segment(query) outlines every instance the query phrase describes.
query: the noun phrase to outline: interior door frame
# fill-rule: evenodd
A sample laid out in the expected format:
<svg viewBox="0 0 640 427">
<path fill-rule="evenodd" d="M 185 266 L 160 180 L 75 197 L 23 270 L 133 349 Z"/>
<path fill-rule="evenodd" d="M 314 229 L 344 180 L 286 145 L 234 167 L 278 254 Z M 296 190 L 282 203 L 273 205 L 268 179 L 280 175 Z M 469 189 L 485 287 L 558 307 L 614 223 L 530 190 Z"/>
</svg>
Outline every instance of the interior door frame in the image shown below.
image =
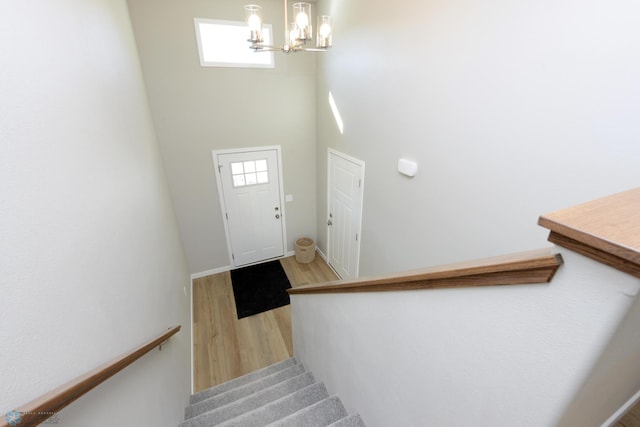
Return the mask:
<svg viewBox="0 0 640 427">
<path fill-rule="evenodd" d="M 359 220 L 357 228 L 357 233 L 358 237 L 356 245 L 357 245 L 357 256 L 355 268 L 355 274 L 356 278 L 359 277 L 359 270 L 362 234 L 362 225 L 364 206 L 365 170 L 365 162 L 361 160 L 351 156 L 329 147 L 327 153 L 327 194 L 326 217 L 328 222 L 329 218 L 331 205 L 331 156 L 335 155 L 345 160 L 356 164 L 361 168 L 360 205 Z M 326 230 L 327 252 L 326 256 L 328 265 L 334 270 L 330 263 L 331 257 L 331 244 L 330 229 L 327 221 Z"/>
<path fill-rule="evenodd" d="M 231 269 L 237 268 L 233 255 L 229 226 L 228 222 L 225 217 L 226 213 L 226 206 L 220 174 L 220 166 L 218 162 L 218 155 L 234 154 L 241 153 L 275 150 L 278 164 L 277 170 L 279 185 L 280 211 L 282 226 L 283 252 L 283 256 L 287 256 L 288 248 L 286 232 L 286 219 L 283 174 L 281 147 L 279 144 L 273 146 L 249 147 L 228 149 L 212 150 L 213 161 L 221 212 L 220 212 L 224 225 L 228 256 Z M 256 261 L 258 262 L 245 265 L 243 267 L 254 264 L 258 264 L 265 261 Z"/>
</svg>

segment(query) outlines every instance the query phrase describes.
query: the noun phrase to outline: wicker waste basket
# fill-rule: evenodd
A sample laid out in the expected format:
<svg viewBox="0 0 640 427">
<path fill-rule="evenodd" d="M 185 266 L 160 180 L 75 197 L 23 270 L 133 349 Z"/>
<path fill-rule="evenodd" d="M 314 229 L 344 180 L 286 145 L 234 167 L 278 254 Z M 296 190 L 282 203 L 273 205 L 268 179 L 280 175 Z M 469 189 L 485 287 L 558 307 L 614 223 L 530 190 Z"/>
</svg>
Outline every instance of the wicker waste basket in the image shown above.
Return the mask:
<svg viewBox="0 0 640 427">
<path fill-rule="evenodd" d="M 297 262 L 302 263 L 310 263 L 314 260 L 315 256 L 315 248 L 313 239 L 304 237 L 296 240 L 295 247 L 295 258 Z"/>
</svg>

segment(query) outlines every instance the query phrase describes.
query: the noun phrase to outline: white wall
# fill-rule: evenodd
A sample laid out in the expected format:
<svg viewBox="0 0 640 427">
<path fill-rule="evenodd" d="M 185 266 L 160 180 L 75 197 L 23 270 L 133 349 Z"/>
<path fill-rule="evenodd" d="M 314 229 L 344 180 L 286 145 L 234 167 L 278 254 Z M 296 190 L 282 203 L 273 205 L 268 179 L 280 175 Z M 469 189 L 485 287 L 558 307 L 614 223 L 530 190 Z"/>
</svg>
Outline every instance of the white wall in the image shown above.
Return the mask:
<svg viewBox="0 0 640 427">
<path fill-rule="evenodd" d="M 327 146 L 366 161 L 361 266 L 363 276 L 535 248 L 545 239 L 545 231 L 535 226 L 538 215 L 638 186 L 640 141 L 640 56 L 638 52 L 640 2 L 624 0 L 605 5 L 597 0 L 538 2 L 443 0 L 376 2 L 360 0 L 321 0 L 319 7 L 333 14 L 335 25 L 334 48 L 318 59 L 317 125 L 318 191 L 317 233 L 321 250 L 326 250 L 326 168 Z M 395 168 L 400 157 L 410 158 L 419 164 L 418 174 L 412 180 L 400 175 Z M 328 107 L 327 92 L 331 90 L 344 121 L 344 135 L 339 134 Z"/>
<path fill-rule="evenodd" d="M 284 204 L 287 229 L 287 250 L 293 251 L 295 239 L 304 236 L 315 238 L 315 65 L 313 54 L 300 53 L 287 55 L 276 53 L 274 69 L 251 69 L 200 67 L 193 18 L 199 18 L 244 21 L 243 3 L 233 0 L 202 1 L 198 0 L 170 1 L 128 0 L 155 125 L 165 164 L 183 241 L 192 273 L 204 272 L 229 265 L 224 229 L 211 154 L 211 150 L 274 145 L 282 145 L 284 193 L 294 195 L 294 201 Z M 272 24 L 277 42 L 282 42 L 282 6 L 279 0 L 262 1 L 265 22 Z"/>
<path fill-rule="evenodd" d="M 292 296 L 292 320 L 295 357 L 324 382 L 331 393 L 337 393 L 350 411 L 359 412 L 368 426 L 514 426 L 549 427 L 558 425 L 597 427 L 640 388 L 640 372 L 637 367 L 637 356 L 640 351 L 640 337 L 628 322 L 638 318 L 640 280 L 568 251 L 560 250 L 565 261 L 550 284 L 489 287 L 483 288 L 327 295 Z M 577 396 L 584 384 L 590 385 Z"/>
<path fill-rule="evenodd" d="M 640 332 L 638 328 L 640 321 L 640 298 L 634 292 L 625 292 L 633 304 L 618 327 L 615 333 L 610 339 L 605 350 L 593 366 L 590 373 L 557 425 L 561 427 L 586 426 L 594 420 L 602 420 L 602 414 L 614 414 L 616 410 L 622 406 L 622 402 L 628 401 L 640 391 Z"/>
<path fill-rule="evenodd" d="M 182 329 L 161 352 L 156 350 L 58 414 L 58 423 L 64 426 L 175 425 L 181 420 L 190 390 L 190 359 L 189 274 L 154 133 L 125 0 L 53 0 L 44 2 L 4 2 L 0 19 L 0 284 L 0 341 L 4 344 L 0 356 L 0 410 L 3 414 L 144 342 L 173 325 L 182 324 Z"/>
</svg>

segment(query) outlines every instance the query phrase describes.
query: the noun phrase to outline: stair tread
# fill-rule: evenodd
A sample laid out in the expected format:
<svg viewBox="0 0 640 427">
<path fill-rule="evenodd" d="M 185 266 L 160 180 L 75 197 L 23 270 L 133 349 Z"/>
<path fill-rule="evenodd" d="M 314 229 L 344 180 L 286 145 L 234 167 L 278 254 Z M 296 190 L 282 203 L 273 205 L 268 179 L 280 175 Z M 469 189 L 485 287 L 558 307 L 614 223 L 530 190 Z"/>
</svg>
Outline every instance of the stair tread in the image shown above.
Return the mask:
<svg viewBox="0 0 640 427">
<path fill-rule="evenodd" d="M 215 425 L 221 427 L 367 427 L 358 414 L 349 415 L 338 397 L 329 395 L 323 383 L 315 381 L 314 376 L 293 358 L 291 358 L 192 395 L 190 400 L 191 404 L 185 408 L 185 420 L 178 427 L 207 427 Z"/>
<path fill-rule="evenodd" d="M 271 403 L 223 423 L 218 427 L 264 427 L 270 423 L 278 420 L 298 411 L 303 408 L 328 397 L 328 393 L 323 383 L 315 383 L 311 385 Z"/>
<path fill-rule="evenodd" d="M 180 426 L 185 427 L 217 425 L 241 416 L 257 409 L 262 408 L 307 388 L 313 385 L 315 381 L 312 374 L 308 372 L 304 373 L 235 401 L 223 406 L 206 411 L 184 421 Z"/>
<path fill-rule="evenodd" d="M 246 384 L 291 366 L 297 364 L 296 358 L 290 358 L 255 371 L 249 373 L 226 382 L 191 395 L 190 400 L 190 404 L 196 403 L 202 400 L 207 399 L 235 388 Z"/>
<path fill-rule="evenodd" d="M 365 423 L 359 415 L 360 414 L 354 414 L 343 418 L 329 425 L 328 427 L 366 427 Z"/>
<path fill-rule="evenodd" d="M 270 427 L 296 427 L 300 426 L 311 427 L 324 427 L 348 416 L 347 412 L 339 398 L 336 396 L 331 396 L 302 409 L 282 419 L 267 425 Z"/>
<path fill-rule="evenodd" d="M 199 401 L 185 408 L 185 420 L 215 409 L 220 408 L 231 403 L 247 397 L 254 393 L 268 389 L 273 386 L 284 382 L 306 372 L 302 364 L 295 364 L 264 377 L 260 377 L 254 381 L 239 386 L 227 391 Z"/>
</svg>

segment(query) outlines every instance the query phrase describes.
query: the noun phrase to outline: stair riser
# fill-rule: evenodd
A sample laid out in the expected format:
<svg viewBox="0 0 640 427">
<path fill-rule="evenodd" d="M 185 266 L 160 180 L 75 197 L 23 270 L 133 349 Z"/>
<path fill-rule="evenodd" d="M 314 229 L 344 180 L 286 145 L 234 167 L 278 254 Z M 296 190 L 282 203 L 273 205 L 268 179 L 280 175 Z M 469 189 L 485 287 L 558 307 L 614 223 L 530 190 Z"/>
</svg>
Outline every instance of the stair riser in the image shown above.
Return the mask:
<svg viewBox="0 0 640 427">
<path fill-rule="evenodd" d="M 259 370 L 255 371 L 219 385 L 203 391 L 193 394 L 190 398 L 190 404 L 194 404 L 202 400 L 204 400 L 225 392 L 237 387 L 254 381 L 260 378 L 264 377 L 291 366 L 297 364 L 296 358 L 291 358 Z"/>
<path fill-rule="evenodd" d="M 309 373 L 305 373 L 291 379 L 237 401 L 216 409 L 210 410 L 200 415 L 185 421 L 182 425 L 184 427 L 195 425 L 216 425 L 240 416 L 246 413 L 271 404 L 285 397 L 290 396 L 314 384 L 314 377 Z"/>
<path fill-rule="evenodd" d="M 185 420 L 179 427 L 266 427 L 366 427 L 359 415 L 349 416 L 339 398 L 335 396 L 329 397 L 325 386 L 321 383 L 315 382 L 314 376 L 292 358 L 190 396 L 190 404 L 185 410 Z"/>
<path fill-rule="evenodd" d="M 201 401 L 195 404 L 191 405 L 185 409 L 185 420 L 229 404 L 274 386 L 304 373 L 305 369 L 302 365 L 297 364 L 255 381 L 235 388 L 223 393 Z"/>
<path fill-rule="evenodd" d="M 268 427 L 298 427 L 302 426 L 309 427 L 323 427 L 335 422 L 347 416 L 347 412 L 341 402 L 337 397 L 334 396 L 318 402 L 291 415 L 268 425 Z"/>
<path fill-rule="evenodd" d="M 224 423 L 218 427 L 261 427 L 285 417 L 319 401 L 328 397 L 328 394 L 324 385 L 320 383 L 316 383 L 271 404 L 260 408 Z"/>
</svg>

